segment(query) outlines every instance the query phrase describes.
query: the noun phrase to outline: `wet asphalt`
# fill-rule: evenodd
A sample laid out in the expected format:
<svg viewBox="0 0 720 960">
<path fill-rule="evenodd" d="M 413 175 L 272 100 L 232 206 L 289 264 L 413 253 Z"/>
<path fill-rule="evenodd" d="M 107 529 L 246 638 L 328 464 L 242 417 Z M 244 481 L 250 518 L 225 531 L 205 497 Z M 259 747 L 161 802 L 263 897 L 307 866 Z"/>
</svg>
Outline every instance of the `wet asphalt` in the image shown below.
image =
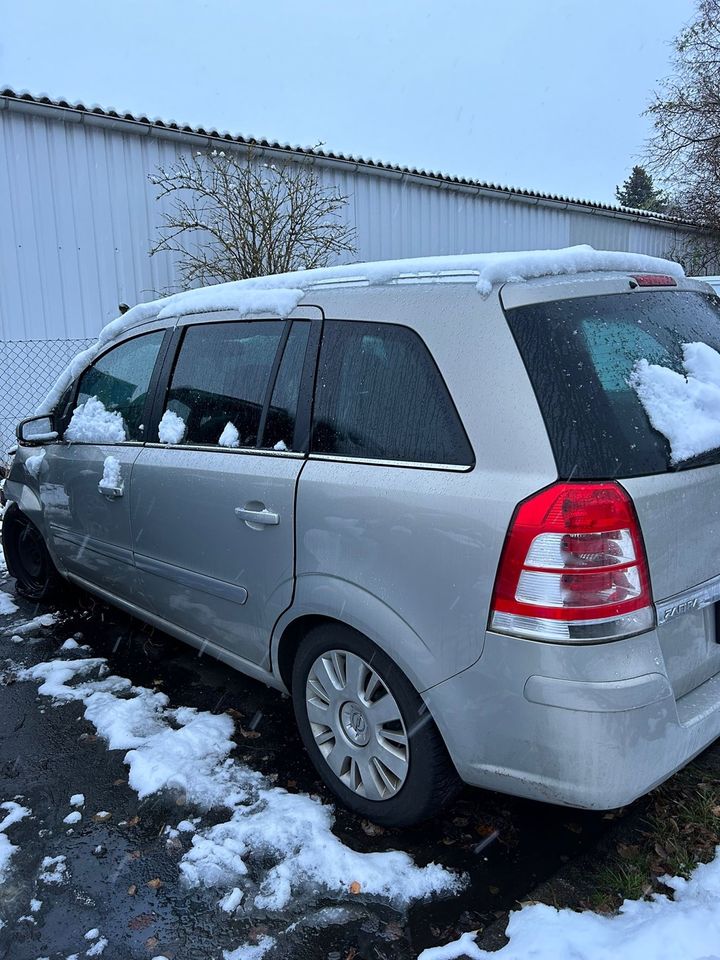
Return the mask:
<svg viewBox="0 0 720 960">
<path fill-rule="evenodd" d="M 53 705 L 47 697 L 38 697 L 36 682 L 13 682 L 10 663 L 28 665 L 55 658 L 63 641 L 80 633 L 93 652 L 84 655 L 106 657 L 112 672 L 169 695 L 171 707 L 183 705 L 216 712 L 229 711 L 236 722 L 236 758 L 274 779 L 276 785 L 333 800 L 313 771 L 296 732 L 290 700 L 173 639 L 87 596 L 79 596 L 63 613 L 58 623 L 19 644 L 11 641 L 12 625 L 49 611 L 16 599 L 21 612 L 0 618 L 0 801 L 14 799 L 32 810 L 32 816 L 10 827 L 7 838 L 19 848 L 0 892 L 0 960 L 62 960 L 76 953 L 81 959 L 92 945 L 83 935 L 95 927 L 107 941 L 103 960 L 222 960 L 223 953 L 269 934 L 278 940 L 266 957 L 299 960 L 411 960 L 424 948 L 453 940 L 463 931 L 487 927 L 571 859 L 587 854 L 609 826 L 602 814 L 576 812 L 468 788 L 450 808 L 432 822 L 407 830 L 382 830 L 337 806 L 334 832 L 346 845 L 361 851 L 403 849 L 420 865 L 433 861 L 468 875 L 468 883 L 461 894 L 418 903 L 403 911 L 361 894 L 339 899 L 314 891 L 299 895 L 282 915 L 258 912 L 230 916 L 217 906 L 218 892 L 182 884 L 177 863 L 190 842 L 182 837 L 168 845 L 164 827 L 201 814 L 173 795 L 155 795 L 140 801 L 128 784 L 122 751 L 110 751 L 82 715 L 82 704 Z M 39 879 L 42 858 L 65 854 L 69 881 L 50 886 Z M 62 822 L 73 793 L 85 794 L 84 819 L 72 829 Z M 39 911 L 30 913 L 30 898 L 43 901 Z M 94 819 L 99 810 L 111 813 L 110 819 Z M 203 814 L 203 826 L 213 823 L 213 814 Z M 6 579 L 0 588 L 12 593 L 12 582 Z"/>
</svg>

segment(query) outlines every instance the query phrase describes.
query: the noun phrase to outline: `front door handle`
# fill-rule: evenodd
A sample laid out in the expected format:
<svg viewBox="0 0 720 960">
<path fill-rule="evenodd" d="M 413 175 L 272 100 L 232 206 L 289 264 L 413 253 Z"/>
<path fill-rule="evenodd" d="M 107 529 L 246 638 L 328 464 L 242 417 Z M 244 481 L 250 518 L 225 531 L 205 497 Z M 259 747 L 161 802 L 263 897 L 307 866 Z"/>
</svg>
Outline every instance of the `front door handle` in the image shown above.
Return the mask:
<svg viewBox="0 0 720 960">
<path fill-rule="evenodd" d="M 98 491 L 108 499 L 115 499 L 123 496 L 124 490 L 124 485 L 116 486 L 106 485 L 101 482 L 98 485 Z"/>
<path fill-rule="evenodd" d="M 235 507 L 235 515 L 250 526 L 259 525 L 278 525 L 280 521 L 279 514 L 270 511 L 265 508 L 264 504 L 258 504 L 253 506 L 247 505 L 243 508 Z"/>
</svg>

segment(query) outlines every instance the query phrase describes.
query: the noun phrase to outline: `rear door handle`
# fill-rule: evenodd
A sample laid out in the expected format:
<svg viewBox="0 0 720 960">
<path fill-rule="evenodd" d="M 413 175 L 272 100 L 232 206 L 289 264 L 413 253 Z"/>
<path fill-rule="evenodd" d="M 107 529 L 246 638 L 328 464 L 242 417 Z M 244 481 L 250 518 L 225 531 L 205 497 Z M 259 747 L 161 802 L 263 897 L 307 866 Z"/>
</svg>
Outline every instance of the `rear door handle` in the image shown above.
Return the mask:
<svg viewBox="0 0 720 960">
<path fill-rule="evenodd" d="M 257 507 L 251 508 L 247 506 L 242 508 L 238 507 L 235 508 L 235 515 L 249 525 L 278 525 L 280 521 L 279 514 L 267 510 L 262 504 Z"/>
</svg>

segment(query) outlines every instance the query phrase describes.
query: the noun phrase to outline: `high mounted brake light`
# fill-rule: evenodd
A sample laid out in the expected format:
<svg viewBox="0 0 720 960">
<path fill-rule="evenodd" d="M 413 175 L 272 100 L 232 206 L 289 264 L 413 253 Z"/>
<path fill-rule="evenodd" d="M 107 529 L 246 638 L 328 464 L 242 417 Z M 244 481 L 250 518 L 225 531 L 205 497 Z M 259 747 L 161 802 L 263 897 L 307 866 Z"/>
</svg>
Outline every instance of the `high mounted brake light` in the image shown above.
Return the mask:
<svg viewBox="0 0 720 960">
<path fill-rule="evenodd" d="M 510 525 L 497 572 L 490 617 L 490 629 L 497 632 L 555 642 L 586 643 L 618 639 L 648 630 L 655 624 L 646 555 L 638 520 L 629 494 L 615 482 L 595 483 L 556 483 L 519 504 Z"/>
<path fill-rule="evenodd" d="M 644 287 L 653 286 L 678 286 L 676 281 L 671 275 L 649 274 L 639 274 L 635 275 L 631 275 L 630 279 L 638 286 Z"/>
</svg>

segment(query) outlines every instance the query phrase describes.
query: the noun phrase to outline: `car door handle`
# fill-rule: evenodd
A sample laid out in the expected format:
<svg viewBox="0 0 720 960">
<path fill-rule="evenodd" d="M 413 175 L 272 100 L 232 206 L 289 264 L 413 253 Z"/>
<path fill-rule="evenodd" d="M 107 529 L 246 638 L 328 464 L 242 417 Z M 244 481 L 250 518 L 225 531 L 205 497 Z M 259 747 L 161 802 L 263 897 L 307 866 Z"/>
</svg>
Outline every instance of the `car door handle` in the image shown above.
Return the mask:
<svg viewBox="0 0 720 960">
<path fill-rule="evenodd" d="M 254 508 L 246 507 L 242 508 L 238 507 L 235 508 L 235 513 L 238 518 L 250 525 L 258 524 L 259 525 L 278 525 L 280 521 L 279 514 L 269 511 L 263 505 Z"/>
<path fill-rule="evenodd" d="M 115 499 L 123 496 L 124 492 L 124 485 L 114 486 L 106 485 L 101 482 L 98 485 L 98 492 L 109 499 Z"/>
</svg>

